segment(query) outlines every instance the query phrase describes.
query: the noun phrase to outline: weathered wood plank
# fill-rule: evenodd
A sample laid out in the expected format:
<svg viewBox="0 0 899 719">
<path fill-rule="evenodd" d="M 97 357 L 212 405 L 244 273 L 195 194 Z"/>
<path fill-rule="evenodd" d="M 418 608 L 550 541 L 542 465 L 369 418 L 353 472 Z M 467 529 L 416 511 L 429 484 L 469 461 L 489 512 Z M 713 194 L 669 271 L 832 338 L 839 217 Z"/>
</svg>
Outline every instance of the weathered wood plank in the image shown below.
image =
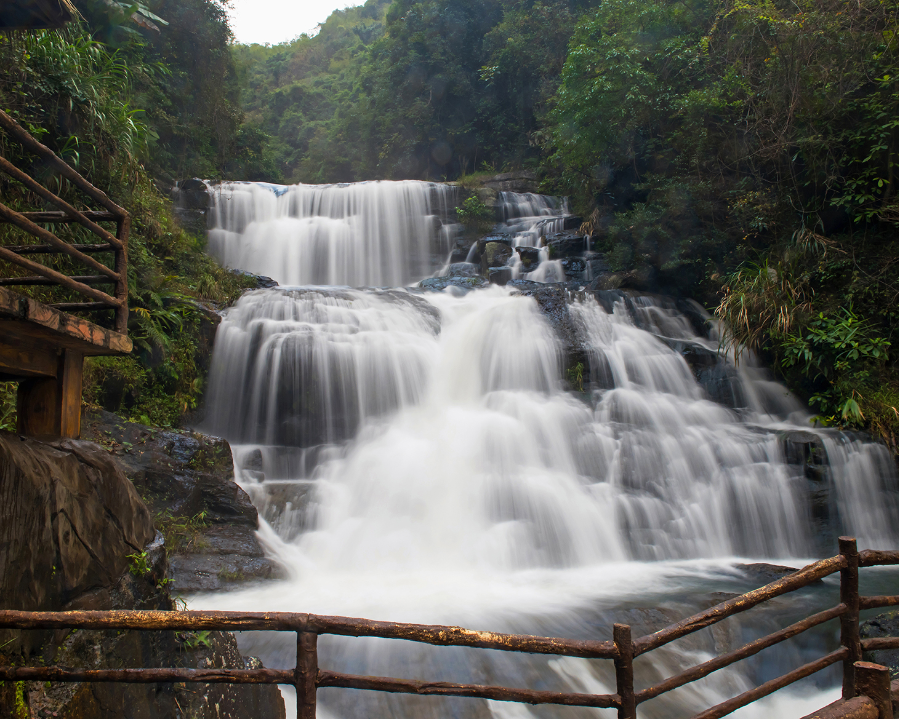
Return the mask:
<svg viewBox="0 0 899 719">
<path fill-rule="evenodd" d="M 0 376 L 17 377 L 55 377 L 58 370 L 58 352 L 51 349 L 42 349 L 0 344 Z"/>
<path fill-rule="evenodd" d="M 0 335 L 6 344 L 23 341 L 35 346 L 50 344 L 80 351 L 86 356 L 110 354 L 128 354 L 132 348 L 132 342 L 126 335 L 103 328 L 82 318 L 75 317 L 1 287 L 0 290 Z"/>
</svg>

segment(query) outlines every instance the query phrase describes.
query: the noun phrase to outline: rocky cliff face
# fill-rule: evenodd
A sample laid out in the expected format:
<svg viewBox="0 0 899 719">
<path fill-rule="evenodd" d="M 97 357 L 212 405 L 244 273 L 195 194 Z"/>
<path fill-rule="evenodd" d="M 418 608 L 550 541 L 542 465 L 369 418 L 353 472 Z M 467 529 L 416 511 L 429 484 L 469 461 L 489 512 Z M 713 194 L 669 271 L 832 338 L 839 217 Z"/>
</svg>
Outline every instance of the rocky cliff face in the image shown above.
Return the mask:
<svg viewBox="0 0 899 719">
<path fill-rule="evenodd" d="M 150 511 L 109 450 L 91 442 L 68 440 L 44 443 L 0 432 L 0 608 L 31 610 L 108 609 L 172 609 L 166 577 L 168 570 L 163 536 L 155 531 Z M 17 718 L 59 716 L 71 719 L 139 719 L 284 717 L 284 705 L 276 687 L 228 686 L 224 685 L 46 684 L 28 682 L 0 685 L 0 716 Z M 215 632 L 196 635 L 170 632 L 18 631 L 0 630 L 0 665 L 47 664 L 85 668 L 162 667 L 166 666 L 243 668 L 258 665 L 258 660 L 241 657 L 232 634 Z"/>
</svg>

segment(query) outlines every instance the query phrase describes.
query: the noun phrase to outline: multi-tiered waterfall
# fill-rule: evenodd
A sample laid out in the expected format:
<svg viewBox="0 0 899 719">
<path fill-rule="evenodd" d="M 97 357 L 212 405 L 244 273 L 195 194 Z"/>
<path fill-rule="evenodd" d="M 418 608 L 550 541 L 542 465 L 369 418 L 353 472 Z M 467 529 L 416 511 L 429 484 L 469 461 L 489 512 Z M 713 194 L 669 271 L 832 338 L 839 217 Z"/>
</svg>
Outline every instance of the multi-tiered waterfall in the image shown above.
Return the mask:
<svg viewBox="0 0 899 719">
<path fill-rule="evenodd" d="M 692 592 L 743 591 L 748 586 L 733 557 L 792 562 L 834 550 L 835 533 L 855 533 L 866 546 L 895 544 L 897 507 L 892 459 L 880 444 L 835 432 L 811 429 L 807 412 L 746 355 L 739 366 L 717 356 L 718 332 L 701 309 L 647 296 L 571 293 L 566 311 L 581 344 L 577 363 L 533 298 L 499 286 L 459 295 L 403 289 L 288 287 L 247 293 L 226 315 L 216 338 L 208 396 L 208 428 L 231 439 L 242 480 L 266 520 L 260 534 L 270 553 L 285 566 L 286 580 L 194 601 L 201 606 L 314 612 L 550 635 L 607 638 L 611 621 L 626 621 L 647 632 L 689 613 Z M 423 277 L 439 265 L 447 211 L 434 205 L 442 190 L 424 183 L 374 183 L 327 188 L 230 185 L 218 189 L 211 245 L 228 264 L 272 276 L 285 284 L 397 285 Z M 608 691 L 614 684 L 610 666 L 574 659 L 498 656 L 496 652 L 411 646 L 383 641 L 322 639 L 323 664 L 340 671 L 573 691 Z M 586 711 L 568 708 L 529 708 L 476 700 L 429 699 L 322 690 L 321 716 L 538 717 L 588 716 Z M 646 718 L 687 716 L 796 659 L 799 649 L 787 647 L 742 669 L 726 672 L 640 707 Z M 648 681 L 721 649 L 711 634 L 691 645 L 673 645 L 638 667 L 638 681 Z M 741 716 L 800 715 L 825 703 L 819 694 L 802 703 L 801 691 L 746 709 Z M 292 666 L 295 649 L 287 636 L 255 637 L 244 640 L 270 664 Z M 781 603 L 780 613 L 805 612 L 828 591 L 827 585 Z M 735 631 L 746 637 L 773 620 L 764 617 Z M 813 640 L 823 647 L 836 640 L 825 632 Z M 506 208 L 507 221 L 525 212 Z"/>
</svg>

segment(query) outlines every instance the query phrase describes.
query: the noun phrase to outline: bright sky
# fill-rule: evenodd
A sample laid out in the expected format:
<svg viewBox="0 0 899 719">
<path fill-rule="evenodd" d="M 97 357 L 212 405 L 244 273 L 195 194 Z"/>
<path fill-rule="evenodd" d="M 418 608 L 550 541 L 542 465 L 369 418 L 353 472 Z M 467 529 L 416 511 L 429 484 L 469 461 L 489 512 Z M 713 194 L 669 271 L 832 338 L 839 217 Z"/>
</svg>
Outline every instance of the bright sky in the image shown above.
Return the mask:
<svg viewBox="0 0 899 719">
<path fill-rule="evenodd" d="M 365 0 L 232 0 L 229 12 L 232 30 L 238 43 L 276 44 L 293 39 L 303 33 L 314 34 L 318 24 L 323 23 L 334 10 L 359 5 Z"/>
</svg>

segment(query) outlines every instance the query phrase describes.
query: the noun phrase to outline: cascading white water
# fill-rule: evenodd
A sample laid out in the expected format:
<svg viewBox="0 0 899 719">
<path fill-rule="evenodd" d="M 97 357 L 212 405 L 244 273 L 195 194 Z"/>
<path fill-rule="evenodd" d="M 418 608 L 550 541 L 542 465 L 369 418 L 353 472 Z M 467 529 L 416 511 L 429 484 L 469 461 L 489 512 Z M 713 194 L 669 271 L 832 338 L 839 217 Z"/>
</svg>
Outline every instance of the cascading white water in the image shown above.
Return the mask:
<svg viewBox="0 0 899 719">
<path fill-rule="evenodd" d="M 278 186 L 255 183 L 223 183 L 213 188 L 209 219 L 209 251 L 227 266 L 270 277 L 283 285 L 398 286 L 428 275 L 435 264 L 431 253 L 446 256 L 452 236 L 444 222 L 452 222 L 447 213 L 456 189 L 451 186 L 406 180 L 402 182 L 372 182 L 318 186 L 304 185 Z"/>
<path fill-rule="evenodd" d="M 317 612 L 557 636 L 606 639 L 612 620 L 632 623 L 637 633 L 652 631 L 696 609 L 682 599 L 693 592 L 744 591 L 733 556 L 792 561 L 835 548 L 820 540 L 820 513 L 826 509 L 833 530 L 856 533 L 862 545 L 886 546 L 895 541 L 896 479 L 889 454 L 881 446 L 832 431 L 812 432 L 800 405 L 747 358 L 738 367 L 717 357 L 717 336 L 698 330 L 699 310 L 691 318 L 666 301 L 617 293 L 580 297 L 568 310 L 584 341 L 587 367 L 568 367 L 569 390 L 563 389 L 563 346 L 533 299 L 496 287 L 463 295 L 313 287 L 254 291 L 227 313 L 216 338 L 208 398 L 209 429 L 232 439 L 238 467 L 253 466 L 241 479 L 265 519 L 260 538 L 289 575 L 277 583 L 192 600 L 203 607 Z M 613 692 L 615 674 L 603 663 L 405 645 L 386 641 L 322 638 L 322 665 L 335 671 L 573 691 Z M 477 700 L 428 699 L 322 689 L 320 716 L 406 716 L 515 718 L 588 716 L 574 708 L 534 709 Z M 686 716 L 745 689 L 768 669 L 751 663 L 640 706 L 643 719 Z M 644 686 L 722 649 L 709 635 L 688 646 L 673 645 L 638 663 L 638 679 Z M 803 703 L 796 693 L 745 709 L 741 717 L 800 716 L 830 700 L 819 692 Z M 274 666 L 293 666 L 295 648 L 288 637 L 244 636 L 244 648 Z M 796 442 L 811 442 L 827 455 L 820 476 L 813 479 L 790 453 Z M 780 610 L 802 617 L 829 587 L 785 601 Z M 786 647 L 774 661 L 798 665 L 798 650 Z M 751 635 L 770 622 L 763 617 L 737 631 Z M 819 650 L 834 641 L 828 634 L 818 636 Z"/>
</svg>

